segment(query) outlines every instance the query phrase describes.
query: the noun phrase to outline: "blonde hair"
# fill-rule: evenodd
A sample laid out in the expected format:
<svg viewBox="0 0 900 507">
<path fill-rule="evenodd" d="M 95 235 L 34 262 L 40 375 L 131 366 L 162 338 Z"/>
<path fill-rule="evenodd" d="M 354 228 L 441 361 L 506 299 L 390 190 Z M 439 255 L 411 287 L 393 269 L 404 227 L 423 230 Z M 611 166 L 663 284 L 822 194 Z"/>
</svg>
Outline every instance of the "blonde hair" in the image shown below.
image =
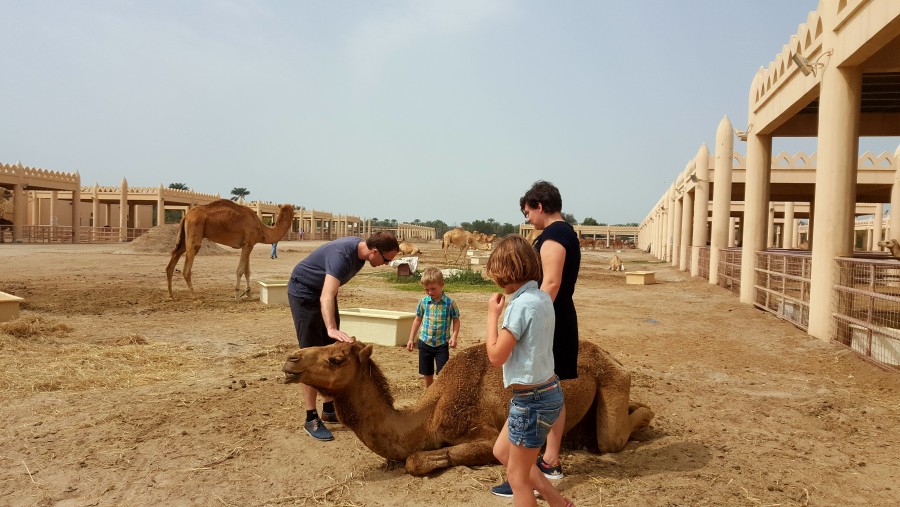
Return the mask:
<svg viewBox="0 0 900 507">
<path fill-rule="evenodd" d="M 535 249 L 524 237 L 517 235 L 510 235 L 503 238 L 494 248 L 485 267 L 485 272 L 498 286 L 503 287 L 510 284 L 521 283 L 531 280 L 540 280 L 542 276 L 541 261 Z"/>
<path fill-rule="evenodd" d="M 420 280 L 422 285 L 431 284 L 431 283 L 444 284 L 444 279 L 441 270 L 437 268 L 432 266 L 427 268 L 423 273 Z"/>
</svg>

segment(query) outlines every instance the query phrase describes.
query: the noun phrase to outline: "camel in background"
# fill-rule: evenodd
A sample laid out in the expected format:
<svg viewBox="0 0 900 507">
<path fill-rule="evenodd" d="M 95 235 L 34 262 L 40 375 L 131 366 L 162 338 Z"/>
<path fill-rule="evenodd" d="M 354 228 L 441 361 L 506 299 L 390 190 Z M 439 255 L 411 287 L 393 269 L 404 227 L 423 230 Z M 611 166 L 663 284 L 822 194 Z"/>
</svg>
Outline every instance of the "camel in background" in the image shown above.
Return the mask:
<svg viewBox="0 0 900 507">
<path fill-rule="evenodd" d="M 174 300 L 172 288 L 172 277 L 176 266 L 182 254 L 186 255 L 182 274 L 187 284 L 192 298 L 195 298 L 191 280 L 192 265 L 195 257 L 199 251 L 203 238 L 241 250 L 241 255 L 236 274 L 235 299 L 239 300 L 244 296 L 250 297 L 250 279 L 249 256 L 256 243 L 271 244 L 281 240 L 292 224 L 294 213 L 293 205 L 287 204 L 281 205 L 273 227 L 266 226 L 252 209 L 225 199 L 219 199 L 208 204 L 196 206 L 190 209 L 181 220 L 178 240 L 166 269 L 169 295 Z M 246 279 L 246 289 L 239 294 L 242 274 Z"/>
<path fill-rule="evenodd" d="M 404 241 L 399 243 L 399 253 L 402 255 L 421 255 L 421 250 L 412 243 Z"/>
<path fill-rule="evenodd" d="M 895 258 L 900 258 L 900 243 L 895 239 L 891 239 L 884 241 L 880 241 L 876 244 L 881 247 L 886 248 L 890 251 L 891 256 Z"/>
<path fill-rule="evenodd" d="M 620 271 L 624 270 L 623 265 L 620 259 L 617 254 L 615 254 L 610 261 L 609 269 L 615 271 Z"/>
<path fill-rule="evenodd" d="M 301 349 L 291 354 L 284 363 L 285 383 L 300 382 L 316 388 L 324 395 L 333 396 L 338 419 L 372 451 L 389 460 L 405 461 L 408 474 L 420 476 L 451 466 L 476 466 L 497 463 L 492 449 L 508 415 L 512 390 L 502 388 L 502 369 L 490 366 L 484 345 L 473 345 L 452 356 L 431 387 L 414 403 L 397 408 L 386 377 L 372 358 L 373 346 L 356 341 Z M 567 413 L 565 423 L 566 439 L 576 448 L 586 447 L 591 452 L 619 452 L 624 448 L 633 433 L 649 425 L 655 414 L 646 405 L 630 400 L 631 373 L 605 351 L 591 342 L 579 341 L 578 378 L 561 381 Z"/>
<path fill-rule="evenodd" d="M 446 231 L 443 236 L 442 246 L 445 262 L 447 259 L 447 254 L 451 245 L 458 247 L 460 250 L 455 262 L 458 262 L 464 251 L 470 248 L 482 250 L 491 250 L 491 245 L 478 240 L 474 234 L 459 227 Z"/>
</svg>

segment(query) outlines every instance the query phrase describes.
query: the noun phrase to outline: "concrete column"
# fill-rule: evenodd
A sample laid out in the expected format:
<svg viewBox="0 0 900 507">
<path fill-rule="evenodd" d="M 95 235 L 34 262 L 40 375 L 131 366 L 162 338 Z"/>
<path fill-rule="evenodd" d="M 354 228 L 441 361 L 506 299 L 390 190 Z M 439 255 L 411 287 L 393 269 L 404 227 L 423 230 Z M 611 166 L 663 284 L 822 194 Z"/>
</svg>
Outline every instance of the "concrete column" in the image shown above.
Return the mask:
<svg viewBox="0 0 900 507">
<path fill-rule="evenodd" d="M 52 190 L 50 193 L 49 205 L 50 225 L 55 227 L 55 226 L 59 225 L 58 212 L 58 191 Z M 55 236 L 55 229 L 54 232 L 50 234 Z"/>
<path fill-rule="evenodd" d="M 694 207 L 693 200 L 694 194 L 691 192 L 686 192 L 683 197 L 682 216 L 681 226 L 682 232 L 681 248 L 679 254 L 679 270 L 684 271 L 689 270 L 691 266 L 687 264 L 688 253 L 692 252 L 691 245 L 693 234 L 693 215 Z"/>
<path fill-rule="evenodd" d="M 885 239 L 895 239 L 900 241 L 900 170 L 895 170 L 891 194 L 890 225 L 889 236 Z M 900 163 L 900 144 L 895 151 L 894 156 L 894 167 L 898 167 L 898 163 Z"/>
<path fill-rule="evenodd" d="M 80 243 L 81 211 L 81 194 L 80 175 L 79 177 L 76 186 L 72 193 L 72 211 L 71 215 L 72 225 L 72 243 Z"/>
<path fill-rule="evenodd" d="M 717 129 L 716 138 L 715 165 L 713 194 L 713 220 L 710 238 L 710 251 L 709 284 L 717 284 L 718 278 L 718 264 L 720 256 L 720 249 L 727 248 L 729 218 L 730 218 L 734 134 L 732 124 L 726 115 L 721 121 Z"/>
<path fill-rule="evenodd" d="M 771 248 L 775 246 L 775 203 L 770 202 L 768 206 L 767 234 L 766 248 Z"/>
<path fill-rule="evenodd" d="M 42 225 L 41 221 L 40 204 L 40 200 L 38 197 L 36 192 L 30 190 L 31 198 L 31 206 L 32 210 L 31 215 L 31 219 L 29 222 L 26 218 L 25 222 L 27 222 L 31 225 Z"/>
<path fill-rule="evenodd" d="M 159 188 L 157 197 L 156 222 L 157 226 L 164 225 L 165 223 L 165 202 L 164 195 L 165 189 L 161 183 Z"/>
<path fill-rule="evenodd" d="M 792 244 L 792 248 L 798 248 L 800 241 L 799 220 L 795 219 L 793 221 Z"/>
<path fill-rule="evenodd" d="M 883 238 L 882 230 L 883 228 L 884 203 L 876 203 L 876 212 L 874 218 L 874 223 L 873 232 L 874 234 L 872 250 L 880 251 L 883 249 L 878 244 Z"/>
<path fill-rule="evenodd" d="M 666 208 L 667 212 L 666 217 L 666 232 L 664 240 L 665 247 L 664 252 L 663 261 L 668 262 L 671 260 L 672 254 L 674 235 L 674 203 L 676 199 L 676 194 L 674 184 L 674 182 L 669 188 L 666 199 Z"/>
<path fill-rule="evenodd" d="M 745 209 L 743 219 L 743 225 L 740 302 L 752 305 L 756 294 L 754 289 L 756 260 L 755 254 L 765 248 L 767 215 L 768 208 L 772 141 L 770 136 L 750 133 L 747 138 L 746 175 L 745 194 Z"/>
<path fill-rule="evenodd" d="M 865 251 L 870 251 L 874 250 L 873 246 L 874 232 L 874 227 L 866 227 L 864 232 L 865 236 L 862 249 Z M 855 230 L 854 232 L 854 244 L 855 242 Z"/>
<path fill-rule="evenodd" d="M 858 154 L 858 131 L 860 112 L 862 75 L 859 68 L 841 68 L 826 64 L 822 71 L 821 90 L 819 102 L 818 137 L 815 200 L 817 204 L 814 219 L 817 231 L 813 237 L 810 293 L 809 334 L 824 341 L 830 341 L 832 288 L 836 281 L 834 266 L 834 257 L 853 254 L 854 219 Z"/>
<path fill-rule="evenodd" d="M 682 240 L 682 200 L 680 197 L 676 197 L 673 202 L 673 227 L 671 259 L 671 266 L 678 266 L 680 257 L 679 256 Z"/>
<path fill-rule="evenodd" d="M 27 222 L 27 195 L 25 189 L 25 185 L 21 183 L 16 183 L 13 188 L 14 212 L 13 237 L 12 242 L 21 242 L 23 237 L 23 227 Z"/>
<path fill-rule="evenodd" d="M 119 218 L 119 238 L 121 242 L 127 241 L 128 211 L 128 202 L 127 198 L 128 194 L 128 187 L 126 179 L 123 178 L 120 189 Z"/>
<path fill-rule="evenodd" d="M 699 276 L 699 252 L 701 248 L 706 246 L 707 238 L 707 229 L 709 201 L 709 149 L 704 143 L 699 149 L 694 159 L 695 174 L 698 180 L 695 185 L 692 233 L 691 249 L 692 249 L 690 272 L 692 276 Z"/>
<path fill-rule="evenodd" d="M 735 247 L 736 237 L 736 227 L 737 217 L 730 217 L 729 221 L 728 234 L 728 241 L 727 243 L 729 248 Z"/>
<path fill-rule="evenodd" d="M 100 212 L 99 189 L 96 182 L 92 192 L 92 221 L 91 226 L 96 228 L 100 226 L 100 218 L 99 214 Z"/>
<path fill-rule="evenodd" d="M 794 238 L 795 238 L 796 225 L 794 220 L 795 204 L 792 200 L 785 203 L 784 220 L 783 248 L 790 249 L 797 247 Z"/>
</svg>

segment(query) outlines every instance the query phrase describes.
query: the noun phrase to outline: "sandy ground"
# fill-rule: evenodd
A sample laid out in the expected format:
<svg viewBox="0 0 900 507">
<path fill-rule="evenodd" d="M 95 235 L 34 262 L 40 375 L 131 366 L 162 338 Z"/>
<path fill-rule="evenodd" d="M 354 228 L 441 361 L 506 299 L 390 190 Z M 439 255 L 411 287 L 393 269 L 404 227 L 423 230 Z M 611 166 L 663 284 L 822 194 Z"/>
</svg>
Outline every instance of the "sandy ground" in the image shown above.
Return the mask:
<svg viewBox="0 0 900 507">
<path fill-rule="evenodd" d="M 41 506 L 512 505 L 487 490 L 502 478 L 502 466 L 458 467 L 421 479 L 366 449 L 349 430 L 334 424 L 335 442 L 316 442 L 304 433 L 300 387 L 282 383 L 281 363 L 296 344 L 288 308 L 261 305 L 257 286 L 250 301 L 234 302 L 232 293 L 238 254 L 198 256 L 193 269 L 198 301 L 189 301 L 184 281 L 175 279 L 177 301 L 168 301 L 164 272 L 169 244 L 156 253 L 124 254 L 122 245 L 4 245 L 0 245 L 0 290 L 26 297 L 21 320 L 0 325 L 0 424 L 0 506 Z M 580 506 L 654 506 L 897 505 L 900 501 L 900 374 L 876 367 L 843 348 L 813 339 L 793 326 L 741 303 L 732 294 L 656 262 L 651 256 L 632 250 L 620 254 L 629 269 L 654 269 L 659 283 L 648 286 L 624 285 L 624 274 L 607 271 L 611 251 L 585 251 L 576 297 L 582 339 L 600 344 L 633 372 L 632 399 L 651 405 L 657 418 L 619 453 L 602 455 L 571 449 L 562 454 L 567 477 L 556 484 Z M 341 291 L 341 306 L 412 310 L 421 294 L 394 289 L 379 274 L 389 268 L 367 268 Z M 377 346 L 373 356 L 391 380 L 397 404 L 407 404 L 422 393 L 415 355 L 402 348 Z M 252 257 L 253 280 L 283 276 L 319 242 L 282 242 L 278 260 L 269 259 L 269 245 L 257 245 Z M 483 343 L 486 292 L 454 293 L 462 312 L 462 345 Z M 437 243 L 423 244 L 422 265 L 443 264 Z"/>
</svg>

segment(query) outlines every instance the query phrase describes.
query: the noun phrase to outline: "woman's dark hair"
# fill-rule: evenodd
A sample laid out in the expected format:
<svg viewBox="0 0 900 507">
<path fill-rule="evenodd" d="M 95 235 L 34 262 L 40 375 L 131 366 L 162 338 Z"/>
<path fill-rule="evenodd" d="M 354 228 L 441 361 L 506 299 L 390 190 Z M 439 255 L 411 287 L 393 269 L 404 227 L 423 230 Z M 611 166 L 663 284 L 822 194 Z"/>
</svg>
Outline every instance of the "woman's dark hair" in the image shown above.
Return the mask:
<svg viewBox="0 0 900 507">
<path fill-rule="evenodd" d="M 562 208 L 562 199 L 558 188 L 551 183 L 543 180 L 539 180 L 533 184 L 531 188 L 520 199 L 520 209 L 524 211 L 526 203 L 530 209 L 534 209 L 543 208 L 544 213 L 551 214 L 561 212 Z"/>
</svg>

